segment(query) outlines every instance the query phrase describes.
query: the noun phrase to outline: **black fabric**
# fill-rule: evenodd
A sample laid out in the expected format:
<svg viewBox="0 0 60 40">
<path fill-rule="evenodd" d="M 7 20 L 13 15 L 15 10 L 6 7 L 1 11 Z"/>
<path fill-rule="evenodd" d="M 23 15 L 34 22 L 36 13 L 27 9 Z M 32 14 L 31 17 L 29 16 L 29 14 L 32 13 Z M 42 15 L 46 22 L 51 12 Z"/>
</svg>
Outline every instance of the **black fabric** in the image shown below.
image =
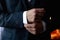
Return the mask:
<svg viewBox="0 0 60 40">
<path fill-rule="evenodd" d="M 3 12 L 5 13 L 9 13 L 8 12 L 6 5 L 5 0 L 0 0 L 1 4 L 3 8 Z"/>
<path fill-rule="evenodd" d="M 32 6 L 31 2 L 28 2 L 28 0 L 25 0 L 26 5 L 28 10 L 32 8 Z M 33 0 L 31 0 L 31 1 L 32 1 Z"/>
</svg>

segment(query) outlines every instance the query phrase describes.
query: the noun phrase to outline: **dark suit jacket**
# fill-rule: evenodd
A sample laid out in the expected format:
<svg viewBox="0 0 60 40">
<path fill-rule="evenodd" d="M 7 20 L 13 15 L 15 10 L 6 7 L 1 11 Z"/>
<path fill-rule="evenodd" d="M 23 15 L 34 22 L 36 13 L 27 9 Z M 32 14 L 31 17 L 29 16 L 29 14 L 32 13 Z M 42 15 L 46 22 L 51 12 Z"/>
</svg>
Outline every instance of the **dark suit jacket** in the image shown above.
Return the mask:
<svg viewBox="0 0 60 40">
<path fill-rule="evenodd" d="M 28 33 L 25 29 L 23 25 L 24 25 L 23 22 L 23 13 L 26 9 L 27 11 L 27 8 L 25 4 L 25 1 L 24 0 L 3 0 L 3 1 L 4 4 L 1 4 L 1 0 L 0 1 L 0 27 L 4 27 L 4 31 L 2 33 L 2 40 L 27 40 L 27 37 Z M 8 10 L 4 9 L 3 5 L 4 6 L 5 5 L 7 7 L 4 8 L 8 8 L 6 9 Z M 8 11 L 9 12 L 4 12 L 7 11 Z M 5 3 L 4 2 L 5 1 Z"/>
<path fill-rule="evenodd" d="M 50 15 L 50 13 L 49 16 L 47 17 L 48 14 L 48 6 L 47 6 L 48 1 L 47 0 L 37 0 L 35 1 L 35 0 L 31 1 L 31 4 L 28 3 L 27 0 L 2 0 L 5 1 L 5 3 L 1 4 L 1 0 L 0 0 L 0 25 L 1 27 L 4 27 L 4 30 L 2 34 L 2 40 L 27 40 L 28 34 L 27 30 L 24 28 L 24 26 L 23 26 L 24 24 L 23 24 L 23 12 L 32 8 L 41 8 L 41 7 L 44 7 L 47 11 L 46 13 L 47 13 L 47 15 L 45 15 L 45 17 L 43 19 L 44 19 L 44 21 L 46 21 L 48 23 L 48 20 L 47 19 L 49 18 Z M 31 4 L 33 4 L 31 5 Z M 45 18 L 47 18 L 45 19 Z M 5 7 L 4 7 L 5 6 Z"/>
</svg>

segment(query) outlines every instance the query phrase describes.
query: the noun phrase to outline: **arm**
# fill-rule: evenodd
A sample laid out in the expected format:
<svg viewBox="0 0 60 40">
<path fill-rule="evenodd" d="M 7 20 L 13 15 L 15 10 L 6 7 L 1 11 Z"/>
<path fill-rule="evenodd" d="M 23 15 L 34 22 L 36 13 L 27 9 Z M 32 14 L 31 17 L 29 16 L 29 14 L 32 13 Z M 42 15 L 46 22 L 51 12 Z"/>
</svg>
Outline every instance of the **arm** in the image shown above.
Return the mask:
<svg viewBox="0 0 60 40">
<path fill-rule="evenodd" d="M 22 28 L 23 27 L 23 11 L 16 12 L 15 10 L 14 12 L 10 12 L 8 13 L 8 12 L 6 12 L 6 9 L 7 9 L 7 11 L 9 11 L 10 9 L 9 10 L 6 8 L 6 5 L 3 4 L 6 2 L 3 0 L 3 1 L 1 1 L 1 5 L 0 5 L 0 26 L 2 26 L 2 27 L 9 27 L 9 28 Z M 3 9 L 1 9 L 2 7 Z M 3 2 L 4 1 L 4 3 Z M 11 5 L 9 4 L 9 5 Z M 4 6 L 3 5 L 4 5 Z"/>
<path fill-rule="evenodd" d="M 12 28 L 10 27 L 15 28 L 15 27 L 18 28 L 22 28 L 23 26 L 23 12 L 13 12 L 15 13 L 11 13 L 7 15 L 7 12 L 6 14 L 2 13 L 0 13 L 0 19 L 1 23 L 0 21 L 0 26 L 4 27 L 8 27 Z"/>
</svg>

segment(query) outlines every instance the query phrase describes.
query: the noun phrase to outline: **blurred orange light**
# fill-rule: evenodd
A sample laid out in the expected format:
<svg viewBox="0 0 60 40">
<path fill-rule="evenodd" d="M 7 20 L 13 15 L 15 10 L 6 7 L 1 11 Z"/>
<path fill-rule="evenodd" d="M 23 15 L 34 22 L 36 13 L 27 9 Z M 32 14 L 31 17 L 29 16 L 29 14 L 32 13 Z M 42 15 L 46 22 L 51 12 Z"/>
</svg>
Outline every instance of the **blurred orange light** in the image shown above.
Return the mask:
<svg viewBox="0 0 60 40">
<path fill-rule="evenodd" d="M 52 32 L 51 33 L 51 39 L 59 39 L 60 37 L 60 29 L 57 29 Z"/>
</svg>

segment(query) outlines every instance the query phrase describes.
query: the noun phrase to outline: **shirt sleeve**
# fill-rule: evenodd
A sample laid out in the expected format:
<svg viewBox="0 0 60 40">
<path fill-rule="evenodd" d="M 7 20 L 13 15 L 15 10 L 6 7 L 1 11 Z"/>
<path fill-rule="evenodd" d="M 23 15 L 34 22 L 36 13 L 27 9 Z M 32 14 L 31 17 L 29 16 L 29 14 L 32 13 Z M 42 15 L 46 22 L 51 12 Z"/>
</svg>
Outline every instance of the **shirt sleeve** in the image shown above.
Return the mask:
<svg viewBox="0 0 60 40">
<path fill-rule="evenodd" d="M 24 11 L 23 14 L 23 24 L 27 24 L 27 19 L 26 15 L 27 11 Z"/>
</svg>

